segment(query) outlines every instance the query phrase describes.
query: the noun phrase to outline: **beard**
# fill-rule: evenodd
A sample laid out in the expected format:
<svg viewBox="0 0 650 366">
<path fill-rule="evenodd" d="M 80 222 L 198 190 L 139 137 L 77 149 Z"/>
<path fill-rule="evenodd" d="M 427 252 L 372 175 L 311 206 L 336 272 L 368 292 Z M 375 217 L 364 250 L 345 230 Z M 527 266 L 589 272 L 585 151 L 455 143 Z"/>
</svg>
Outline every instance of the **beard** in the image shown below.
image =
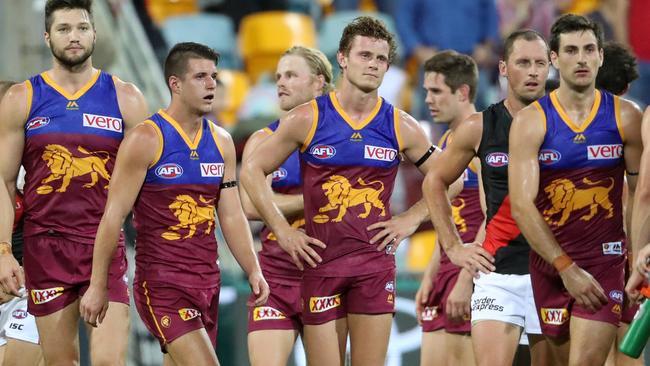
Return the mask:
<svg viewBox="0 0 650 366">
<path fill-rule="evenodd" d="M 50 49 L 52 54 L 59 63 L 68 69 L 72 69 L 78 66 L 83 64 L 92 54 L 95 46 L 94 41 L 90 48 L 84 48 L 84 52 L 82 54 L 74 56 L 67 56 L 64 49 L 59 49 L 55 47 L 50 40 Z"/>
</svg>

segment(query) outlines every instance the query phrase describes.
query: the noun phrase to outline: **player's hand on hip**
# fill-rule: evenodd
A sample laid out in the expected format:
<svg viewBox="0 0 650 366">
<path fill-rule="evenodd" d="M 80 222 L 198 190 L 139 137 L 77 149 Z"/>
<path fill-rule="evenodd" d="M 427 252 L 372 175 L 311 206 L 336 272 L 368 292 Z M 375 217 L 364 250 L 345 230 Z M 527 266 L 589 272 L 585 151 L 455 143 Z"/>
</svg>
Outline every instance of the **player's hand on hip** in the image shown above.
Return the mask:
<svg viewBox="0 0 650 366">
<path fill-rule="evenodd" d="M 250 286 L 252 291 L 255 296 L 255 301 L 247 304 L 247 305 L 252 306 L 257 306 L 264 305 L 266 302 L 270 293 L 269 286 L 260 270 L 255 270 L 250 274 L 248 278 Z"/>
<path fill-rule="evenodd" d="M 639 289 L 646 284 L 646 278 L 634 267 L 630 276 L 626 283 L 625 290 L 628 297 L 632 302 L 636 302 L 640 300 L 641 296 Z"/>
<path fill-rule="evenodd" d="M 108 298 L 107 289 L 92 285 L 92 282 L 91 284 L 81 299 L 79 307 L 80 307 L 80 315 L 86 323 L 94 327 L 96 327 L 103 322 L 105 316 L 108 309 Z"/>
<path fill-rule="evenodd" d="M 414 233 L 420 225 L 419 221 L 413 219 L 409 216 L 403 215 L 398 215 L 386 221 L 377 222 L 367 227 L 367 231 L 381 230 L 370 239 L 370 244 L 380 243 L 377 247 L 377 251 L 383 251 L 388 245 L 388 252 L 392 254 L 395 252 L 401 241 Z"/>
<path fill-rule="evenodd" d="M 4 292 L 19 297 L 21 296 L 19 291 L 22 286 L 23 288 L 25 281 L 22 269 L 13 255 L 9 252 L 0 255 L 0 286 Z"/>
<path fill-rule="evenodd" d="M 473 283 L 464 281 L 457 280 L 452 290 L 447 297 L 446 306 L 446 316 L 453 322 L 462 322 L 470 318 L 471 310 L 470 306 L 471 300 L 471 296 L 473 292 Z"/>
<path fill-rule="evenodd" d="M 478 271 L 487 274 L 495 270 L 497 268 L 493 265 L 494 261 L 494 257 L 488 252 L 478 243 L 467 243 L 469 244 L 455 245 L 445 252 L 452 262 L 457 266 L 465 269 L 473 276 L 478 278 Z"/>
<path fill-rule="evenodd" d="M 307 263 L 311 267 L 315 268 L 322 260 L 321 258 L 311 246 L 316 246 L 324 249 L 327 246 L 319 240 L 309 236 L 303 231 L 289 227 L 285 233 L 276 233 L 280 247 L 290 255 L 293 261 L 300 270 L 304 270 L 303 261 Z"/>
<path fill-rule="evenodd" d="M 595 280 L 593 276 L 574 263 L 559 273 L 562 280 L 569 294 L 576 299 L 576 303 L 584 307 L 593 312 L 595 312 L 608 303 L 608 299 L 599 283 Z"/>
<path fill-rule="evenodd" d="M 431 279 L 425 276 L 422 281 L 418 290 L 415 295 L 416 315 L 417 320 L 418 324 L 422 325 L 422 314 L 424 310 L 426 303 L 430 294 L 433 290 L 433 285 Z"/>
</svg>

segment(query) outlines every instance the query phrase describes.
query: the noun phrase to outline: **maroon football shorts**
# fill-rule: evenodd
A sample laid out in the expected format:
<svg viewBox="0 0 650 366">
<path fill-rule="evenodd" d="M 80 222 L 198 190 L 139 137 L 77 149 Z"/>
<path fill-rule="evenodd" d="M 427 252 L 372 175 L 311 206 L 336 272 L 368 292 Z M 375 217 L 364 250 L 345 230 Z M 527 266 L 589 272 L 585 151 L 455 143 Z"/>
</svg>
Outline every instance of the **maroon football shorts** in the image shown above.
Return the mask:
<svg viewBox="0 0 650 366">
<path fill-rule="evenodd" d="M 577 304 L 567 291 L 559 275 L 556 271 L 548 269 L 550 265 L 541 271 L 533 265 L 530 266 L 531 278 L 535 302 L 538 313 L 543 334 L 547 336 L 556 337 L 568 334 L 569 330 L 570 318 L 573 316 L 585 319 L 609 323 L 618 326 L 621 318 L 624 302 L 624 275 L 625 259 L 622 255 L 609 262 L 595 265 L 580 265 L 582 269 L 590 273 L 603 289 L 609 302 L 596 312 L 592 312 L 586 308 Z"/>
<path fill-rule="evenodd" d="M 205 328 L 212 345 L 216 348 L 217 335 L 218 309 L 220 286 L 204 289 L 198 289 L 183 287 L 177 287 L 167 283 L 143 281 L 134 282 L 134 300 L 138 314 L 152 335 L 158 339 L 162 351 L 166 352 L 166 345 L 178 338 L 194 330 Z"/>
<path fill-rule="evenodd" d="M 274 282 L 272 277 L 266 277 L 270 290 L 270 294 L 266 303 L 260 306 L 248 306 L 248 333 L 263 330 L 293 330 L 302 331 L 300 281 L 293 285 Z M 250 303 L 254 302 L 255 296 L 252 292 L 249 298 Z"/>
<path fill-rule="evenodd" d="M 304 275 L 302 283 L 303 325 L 319 325 L 337 319 L 346 317 L 348 313 L 357 314 L 377 314 L 394 313 L 396 292 L 395 279 L 395 268 L 386 271 L 352 277 L 320 277 Z"/>
<path fill-rule="evenodd" d="M 44 316 L 57 312 L 81 297 L 86 291 L 89 285 L 92 269 L 93 245 L 82 244 L 71 241 L 61 236 L 41 235 L 24 238 L 24 248 L 23 261 L 26 280 L 26 287 L 29 291 L 28 312 L 35 316 Z M 127 263 L 125 253 L 125 248 L 122 246 L 117 248 L 109 269 L 108 288 L 108 301 L 129 304 L 127 272 Z"/>
<path fill-rule="evenodd" d="M 447 332 L 452 333 L 469 333 L 471 330 L 471 322 L 468 320 L 458 322 L 454 322 L 446 316 L 446 301 L 456 282 L 460 271 L 456 270 L 452 270 L 441 273 L 438 273 L 433 281 L 433 288 L 428 297 L 422 316 L 422 332 L 431 332 L 443 329 Z"/>
</svg>

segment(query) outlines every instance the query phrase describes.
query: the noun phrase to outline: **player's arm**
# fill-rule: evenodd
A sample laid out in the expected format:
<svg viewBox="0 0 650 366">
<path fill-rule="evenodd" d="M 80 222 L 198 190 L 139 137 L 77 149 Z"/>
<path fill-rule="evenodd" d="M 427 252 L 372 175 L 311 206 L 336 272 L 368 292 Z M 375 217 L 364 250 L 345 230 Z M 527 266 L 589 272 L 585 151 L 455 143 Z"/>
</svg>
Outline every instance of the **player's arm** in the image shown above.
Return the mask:
<svg viewBox="0 0 650 366">
<path fill-rule="evenodd" d="M 0 188 L 0 286 L 4 292 L 19 296 L 18 289 L 24 285 L 24 277 L 18 263 L 12 254 L 11 243 L 14 215 L 14 200 L 16 181 L 22 158 L 25 137 L 24 132 L 24 125 L 28 117 L 31 101 L 31 89 L 26 82 L 12 86 L 0 101 L 0 145 L 2 149 L 0 156 L 0 177 L 1 181 Z"/>
<path fill-rule="evenodd" d="M 643 149 L 644 145 L 650 143 L 650 108 L 643 115 L 637 106 L 624 99 L 620 99 L 621 120 L 624 134 L 624 156 L 627 174 L 626 178 L 628 191 L 626 212 L 632 212 L 625 218 L 632 218 L 625 224 L 629 224 L 627 232 L 630 240 L 628 257 L 633 266 L 633 270 L 627 284 L 626 289 L 631 298 L 636 299 L 638 295 L 637 287 L 642 284 L 643 279 L 647 278 L 650 268 L 647 263 L 648 254 L 642 250 L 650 241 L 650 228 L 646 227 L 650 224 L 650 210 L 648 206 L 650 194 L 649 180 L 647 166 L 650 162 L 650 149 Z"/>
<path fill-rule="evenodd" d="M 369 231 L 380 229 L 381 230 L 370 239 L 371 244 L 382 241 L 377 247 L 377 251 L 383 251 L 387 245 L 392 244 L 391 251 L 395 252 L 401 241 L 415 232 L 421 223 L 429 219 L 429 213 L 424 199 L 420 199 L 406 211 L 388 220 L 375 223 L 367 227 Z M 426 134 L 418 122 L 412 117 L 403 111 L 399 111 L 399 134 L 402 138 L 400 142 L 401 152 L 424 173 L 428 168 L 431 160 L 440 153 L 439 149 L 430 142 Z M 462 178 L 452 185 L 447 193 L 451 198 L 462 191 L 463 185 Z"/>
<path fill-rule="evenodd" d="M 422 325 L 422 313 L 430 294 L 434 289 L 433 280 L 436 276 L 439 270 L 441 257 L 440 246 L 437 239 L 434 244 L 434 251 L 432 257 L 426 267 L 422 278 L 420 286 L 415 295 L 416 311 L 416 317 L 419 324 Z"/>
<path fill-rule="evenodd" d="M 482 114 L 476 112 L 456 128 L 453 138 L 431 164 L 423 182 L 422 190 L 425 199 L 442 248 L 447 254 L 452 262 L 456 265 L 464 268 L 474 275 L 479 271 L 486 273 L 494 270 L 493 257 L 479 245 L 465 245 L 457 231 L 453 217 L 451 203 L 446 194 L 448 187 L 460 177 L 474 157 L 481 140 L 482 130 Z"/>
<path fill-rule="evenodd" d="M 92 271 L 89 288 L 82 298 L 80 304 L 80 314 L 86 322 L 94 326 L 102 322 L 108 307 L 108 299 L 107 295 L 109 267 L 118 243 L 120 231 L 126 217 L 131 210 L 143 184 L 149 166 L 156 158 L 157 151 L 161 148 L 158 132 L 149 123 L 141 123 L 126 135 L 119 148 L 112 176 L 109 185 L 108 199 L 104 211 L 96 236 L 94 245 Z"/>
<path fill-rule="evenodd" d="M 314 114 L 311 103 L 307 103 L 295 108 L 282 119 L 277 130 L 263 141 L 256 149 L 256 153 L 251 155 L 242 165 L 241 173 L 241 181 L 243 186 L 257 210 L 265 222 L 275 234 L 278 240 L 278 244 L 290 255 L 298 268 L 303 269 L 302 259 L 313 267 L 322 259 L 309 245 L 325 247 L 323 243 L 290 226 L 273 199 L 273 193 L 265 178 L 269 174 L 280 166 L 294 150 L 301 147 L 306 140 L 312 125 Z"/>
<path fill-rule="evenodd" d="M 285 217 L 290 217 L 303 214 L 303 198 L 302 194 L 291 194 L 293 195 L 275 193 L 274 191 L 273 200 Z M 250 136 L 244 148 L 242 156 L 242 161 L 246 161 L 256 152 L 256 148 L 265 138 L 269 136 L 269 132 L 262 130 L 258 130 Z M 251 201 L 251 200 L 243 186 L 239 191 L 243 209 L 246 216 L 249 220 L 260 220 L 261 216 Z M 269 177 L 267 177 L 267 184 L 270 184 Z"/>
<path fill-rule="evenodd" d="M 265 304 L 269 294 L 269 288 L 263 276 L 254 247 L 250 229 L 242 208 L 237 187 L 228 185 L 221 188 L 217 209 L 217 213 L 222 231 L 227 244 L 230 250 L 242 269 L 246 272 L 252 290 L 256 297 L 255 306 Z M 217 127 L 217 134 L 222 146 L 225 168 L 222 180 L 225 184 L 236 181 L 236 156 L 234 144 L 231 137 L 224 129 Z"/>
<path fill-rule="evenodd" d="M 594 311 L 600 308 L 607 303 L 607 299 L 601 286 L 591 275 L 576 265 L 561 248 L 546 222 L 535 205 L 535 200 L 538 194 L 540 181 L 540 173 L 538 156 L 540 148 L 544 140 L 545 128 L 543 117 L 535 105 L 531 105 L 520 111 L 513 120 L 509 137 L 509 192 L 511 199 L 512 215 L 518 226 L 534 250 L 545 260 L 556 268 L 562 280 L 570 295 L 575 298 L 577 303 Z"/>
<path fill-rule="evenodd" d="M 116 77 L 113 78 L 115 84 L 118 103 L 123 119 L 124 132 L 127 132 L 144 120 L 150 115 L 145 97 L 142 93 L 134 84 L 125 82 Z"/>
</svg>

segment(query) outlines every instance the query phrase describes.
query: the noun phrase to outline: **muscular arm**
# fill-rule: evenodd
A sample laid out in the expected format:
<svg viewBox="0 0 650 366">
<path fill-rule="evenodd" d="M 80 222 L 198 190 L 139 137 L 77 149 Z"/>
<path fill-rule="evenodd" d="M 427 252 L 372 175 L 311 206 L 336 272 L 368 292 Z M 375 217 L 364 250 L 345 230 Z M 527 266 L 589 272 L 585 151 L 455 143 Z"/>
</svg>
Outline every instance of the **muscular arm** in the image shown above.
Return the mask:
<svg viewBox="0 0 650 366">
<path fill-rule="evenodd" d="M 432 163 L 432 167 L 426 174 L 422 188 L 424 197 L 431 215 L 431 219 L 437 231 L 439 242 L 453 263 L 467 269 L 470 273 L 475 274 L 477 270 L 488 272 L 495 269 L 492 264 L 493 259 L 483 248 L 463 248 L 463 242 L 456 228 L 452 213 L 451 203 L 446 194 L 449 185 L 459 178 L 472 160 L 480 143 L 482 132 L 482 114 L 476 113 L 471 116 L 458 127 L 454 134 L 454 139 L 449 142 L 446 147 Z"/>
<path fill-rule="evenodd" d="M 129 132 L 119 147 L 113 172 L 110 183 L 108 197 L 102 218 L 96 236 L 93 253 L 93 262 L 91 280 L 91 286 L 96 286 L 105 289 L 107 285 L 109 267 L 118 242 L 120 229 L 126 217 L 131 210 L 143 184 L 149 165 L 153 162 L 160 143 L 157 133 L 152 126 L 142 123 Z"/>
<path fill-rule="evenodd" d="M 533 250 L 549 263 L 553 264 L 558 271 L 563 283 L 570 295 L 576 299 L 576 303 L 595 311 L 607 303 L 607 299 L 601 286 L 590 274 L 573 263 L 560 246 L 548 225 L 534 203 L 538 193 L 540 180 L 540 173 L 538 156 L 540 148 L 544 140 L 545 130 L 542 114 L 532 105 L 525 108 L 518 113 L 513 121 L 509 137 L 509 192 L 511 199 L 512 216 Z"/>
<path fill-rule="evenodd" d="M 94 326 L 102 322 L 108 307 L 107 289 L 109 267 L 118 243 L 120 230 L 138 195 L 145 178 L 148 167 L 154 160 L 160 144 L 157 133 L 152 126 L 142 123 L 129 132 L 119 147 L 113 172 L 110 183 L 107 201 L 94 243 L 92 271 L 89 288 L 80 302 L 80 314 L 87 323 Z"/>
<path fill-rule="evenodd" d="M 0 285 L 4 291 L 19 296 L 18 290 L 24 283 L 23 275 L 16 260 L 12 254 L 10 245 L 11 241 L 14 217 L 14 198 L 16 181 L 22 158 L 24 143 L 24 125 L 28 117 L 31 100 L 31 91 L 25 82 L 13 86 L 7 91 L 0 104 L 0 146 L 2 146 L 2 154 L 0 154 L 0 274 Z"/>
<path fill-rule="evenodd" d="M 312 125 L 313 112 L 311 102 L 295 108 L 283 118 L 274 134 L 265 139 L 252 155 L 244 162 L 241 171 L 241 182 L 255 207 L 266 223 L 276 235 L 279 244 L 292 258 L 297 267 L 302 269 L 302 263 L 301 258 L 314 268 L 321 259 L 309 244 L 325 247 L 323 243 L 302 233 L 291 227 L 273 200 L 273 193 L 265 179 L 266 175 L 279 167 L 293 151 L 300 147 L 306 139 Z"/>
<path fill-rule="evenodd" d="M 254 248 L 250 229 L 242 208 L 237 187 L 221 188 L 217 209 L 217 214 L 227 245 L 240 266 L 247 274 L 253 291 L 257 298 L 254 305 L 260 305 L 265 303 L 269 293 L 268 286 L 263 278 Z M 216 131 L 223 142 L 225 169 L 223 182 L 236 181 L 236 155 L 233 141 L 230 135 L 221 128 Z"/>
<path fill-rule="evenodd" d="M 277 193 L 273 192 L 273 199 L 274 202 L 285 217 L 290 217 L 302 214 L 303 212 L 303 198 L 302 194 L 296 194 L 290 195 Z M 242 161 L 247 161 L 256 151 L 256 147 L 260 145 L 270 134 L 264 130 L 258 130 L 249 137 L 243 152 Z M 244 187 L 239 191 L 243 209 L 246 216 L 249 220 L 260 220 L 261 216 L 251 201 Z M 270 184 L 268 177 L 267 178 L 267 184 Z"/>
<path fill-rule="evenodd" d="M 119 107 L 123 118 L 124 131 L 127 132 L 134 127 L 146 119 L 150 115 L 146 101 L 142 93 L 134 84 L 125 82 L 114 76 L 114 79 Z"/>
</svg>

